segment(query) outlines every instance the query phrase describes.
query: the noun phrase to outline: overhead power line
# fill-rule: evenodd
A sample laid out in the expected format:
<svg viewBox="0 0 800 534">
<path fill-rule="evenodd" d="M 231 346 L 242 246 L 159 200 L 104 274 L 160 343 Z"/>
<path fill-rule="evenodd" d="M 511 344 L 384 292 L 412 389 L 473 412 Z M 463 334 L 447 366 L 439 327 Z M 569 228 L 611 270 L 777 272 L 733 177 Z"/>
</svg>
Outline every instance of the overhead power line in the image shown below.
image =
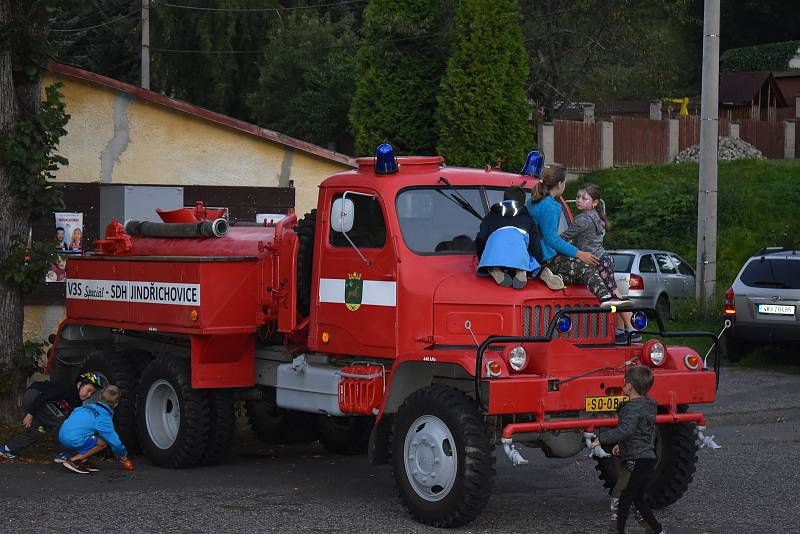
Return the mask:
<svg viewBox="0 0 800 534">
<path fill-rule="evenodd" d="M 286 12 L 302 10 L 316 9 L 330 7 L 336 7 L 351 4 L 367 3 L 370 0 L 344 0 L 340 2 L 305 6 L 286 7 L 258 8 L 234 8 L 206 7 L 185 5 L 168 3 L 158 3 L 153 7 L 166 7 L 176 9 L 213 12 Z"/>
<path fill-rule="evenodd" d="M 82 28 L 68 29 L 50 29 L 51 32 L 65 33 L 82 32 L 102 27 L 109 26 L 113 24 L 129 17 L 140 12 L 137 8 L 137 10 L 115 18 L 105 22 L 95 25 Z"/>
</svg>

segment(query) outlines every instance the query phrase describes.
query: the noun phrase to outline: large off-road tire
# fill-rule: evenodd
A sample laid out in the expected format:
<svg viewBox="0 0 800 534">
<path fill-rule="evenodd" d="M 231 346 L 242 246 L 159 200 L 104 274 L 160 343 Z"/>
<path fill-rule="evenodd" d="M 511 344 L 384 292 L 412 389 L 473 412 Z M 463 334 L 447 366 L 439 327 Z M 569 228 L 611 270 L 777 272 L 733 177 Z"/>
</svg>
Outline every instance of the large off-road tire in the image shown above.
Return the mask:
<svg viewBox="0 0 800 534">
<path fill-rule="evenodd" d="M 101 373 L 110 385 L 114 385 L 119 388 L 121 394 L 118 406 L 114 410 L 113 420 L 115 428 L 123 443 L 129 451 L 138 452 L 139 448 L 136 417 L 136 398 L 139 375 L 131 361 L 125 353 L 110 351 L 96 352 L 89 356 L 84 365 L 85 369 Z M 99 391 L 97 395 L 93 400 L 99 400 Z"/>
<path fill-rule="evenodd" d="M 208 391 L 209 417 L 209 428 L 207 444 L 200 463 L 204 465 L 212 465 L 223 461 L 230 453 L 234 437 L 236 417 L 232 392 L 222 389 Z"/>
<path fill-rule="evenodd" d="M 726 337 L 725 342 L 725 351 L 728 362 L 734 363 L 738 362 L 754 351 L 755 345 L 751 342 L 739 340 L 730 337 Z"/>
<path fill-rule="evenodd" d="M 367 452 L 370 434 L 375 422 L 375 418 L 366 416 L 338 417 L 318 416 L 317 423 L 317 428 L 319 432 L 319 440 L 325 449 L 335 454 L 354 455 L 363 454 Z"/>
<path fill-rule="evenodd" d="M 442 528 L 462 526 L 479 515 L 489 500 L 495 473 L 495 449 L 490 426 L 481 415 L 475 402 L 458 390 L 442 385 L 435 385 L 413 392 L 400 407 L 395 419 L 391 443 L 393 474 L 401 501 L 415 519 L 422 523 Z"/>
<path fill-rule="evenodd" d="M 309 316 L 311 297 L 312 273 L 314 242 L 314 236 L 316 220 L 316 208 L 301 218 L 293 229 L 297 233 L 299 244 L 297 258 L 296 288 L 297 294 L 297 309 L 304 316 Z"/>
<path fill-rule="evenodd" d="M 268 444 L 289 444 L 313 442 L 318 439 L 318 435 L 315 422 L 315 415 L 281 409 L 275 403 L 275 388 L 265 388 L 265 397 L 259 400 L 250 400 L 246 402 L 246 409 L 251 428 L 261 441 Z"/>
<path fill-rule="evenodd" d="M 207 448 L 209 429 L 209 404 L 207 392 L 193 389 L 191 385 L 191 374 L 189 362 L 185 359 L 174 357 L 159 357 L 152 361 L 142 372 L 137 401 L 137 413 L 140 443 L 143 451 L 158 466 L 174 468 L 190 467 L 199 464 Z"/>
<path fill-rule="evenodd" d="M 692 481 L 698 459 L 697 428 L 693 422 L 682 424 L 667 424 L 657 425 L 656 446 L 657 462 L 645 495 L 652 508 L 659 509 L 669 506 L 681 498 Z M 618 478 L 617 465 L 609 458 L 598 460 L 596 467 L 604 487 L 611 491 Z"/>
</svg>

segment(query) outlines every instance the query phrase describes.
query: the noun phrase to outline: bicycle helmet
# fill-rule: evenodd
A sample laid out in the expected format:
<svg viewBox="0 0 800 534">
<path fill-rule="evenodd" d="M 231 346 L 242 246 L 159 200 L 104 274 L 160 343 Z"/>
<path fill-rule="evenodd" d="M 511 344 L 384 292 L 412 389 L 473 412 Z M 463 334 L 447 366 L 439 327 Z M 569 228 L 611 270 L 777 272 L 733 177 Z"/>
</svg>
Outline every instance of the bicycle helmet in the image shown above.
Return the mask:
<svg viewBox="0 0 800 534">
<path fill-rule="evenodd" d="M 94 372 L 88 371 L 78 376 L 76 382 L 83 384 L 90 384 L 95 386 L 98 388 L 102 388 L 102 379 L 99 374 Z"/>
</svg>

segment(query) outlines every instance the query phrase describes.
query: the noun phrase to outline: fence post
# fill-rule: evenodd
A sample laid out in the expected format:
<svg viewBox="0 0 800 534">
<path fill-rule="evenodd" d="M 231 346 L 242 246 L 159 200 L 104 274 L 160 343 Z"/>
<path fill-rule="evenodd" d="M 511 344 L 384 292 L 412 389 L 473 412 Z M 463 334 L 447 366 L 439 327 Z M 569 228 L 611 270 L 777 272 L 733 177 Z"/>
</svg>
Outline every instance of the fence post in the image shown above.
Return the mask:
<svg viewBox="0 0 800 534">
<path fill-rule="evenodd" d="M 668 135 L 667 144 L 667 155 L 666 162 L 669 163 L 673 161 L 679 152 L 679 132 L 680 124 L 678 119 L 668 119 L 667 137 Z"/>
<path fill-rule="evenodd" d="M 662 120 L 662 102 L 659 100 L 654 100 L 650 102 L 649 115 L 650 120 Z"/>
<path fill-rule="evenodd" d="M 740 139 L 740 123 L 736 121 L 730 121 L 729 124 L 729 137 L 733 139 Z"/>
<path fill-rule="evenodd" d="M 541 140 L 541 148 L 545 157 L 545 162 L 555 162 L 554 156 L 555 140 L 555 132 L 553 123 L 542 123 Z"/>
<path fill-rule="evenodd" d="M 796 127 L 796 122 L 786 120 L 784 123 L 784 159 L 795 159 L 796 157 L 795 151 Z"/>
<path fill-rule="evenodd" d="M 583 123 L 595 123 L 595 103 L 588 103 L 583 105 Z"/>
<path fill-rule="evenodd" d="M 600 168 L 609 168 L 614 166 L 614 141 L 613 122 L 609 121 L 600 121 Z"/>
</svg>

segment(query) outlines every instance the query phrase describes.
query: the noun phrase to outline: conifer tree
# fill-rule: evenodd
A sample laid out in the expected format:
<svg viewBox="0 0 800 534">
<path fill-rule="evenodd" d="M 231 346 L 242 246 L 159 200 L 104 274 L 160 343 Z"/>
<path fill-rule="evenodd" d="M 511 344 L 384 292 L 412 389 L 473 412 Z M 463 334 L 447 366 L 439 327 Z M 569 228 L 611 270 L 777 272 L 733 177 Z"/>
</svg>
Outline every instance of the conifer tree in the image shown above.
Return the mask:
<svg viewBox="0 0 800 534">
<path fill-rule="evenodd" d="M 450 2 L 431 0 L 372 0 L 365 10 L 362 42 L 357 55 L 357 75 L 356 90 L 349 116 L 355 139 L 357 155 L 370 154 L 380 142 L 389 141 L 400 154 L 435 154 L 436 136 L 433 117 L 440 80 L 445 68 L 449 47 Z"/>
<path fill-rule="evenodd" d="M 463 0 L 457 10 L 453 52 L 441 85 L 436 116 L 439 138 L 438 151 L 450 165 L 481 167 L 487 164 L 495 165 L 497 158 L 501 158 L 503 169 L 517 171 L 523 166 L 525 153 L 533 146 L 532 129 L 528 123 L 529 109 L 525 89 L 528 73 L 527 58 L 524 45 L 517 0 Z"/>
</svg>

